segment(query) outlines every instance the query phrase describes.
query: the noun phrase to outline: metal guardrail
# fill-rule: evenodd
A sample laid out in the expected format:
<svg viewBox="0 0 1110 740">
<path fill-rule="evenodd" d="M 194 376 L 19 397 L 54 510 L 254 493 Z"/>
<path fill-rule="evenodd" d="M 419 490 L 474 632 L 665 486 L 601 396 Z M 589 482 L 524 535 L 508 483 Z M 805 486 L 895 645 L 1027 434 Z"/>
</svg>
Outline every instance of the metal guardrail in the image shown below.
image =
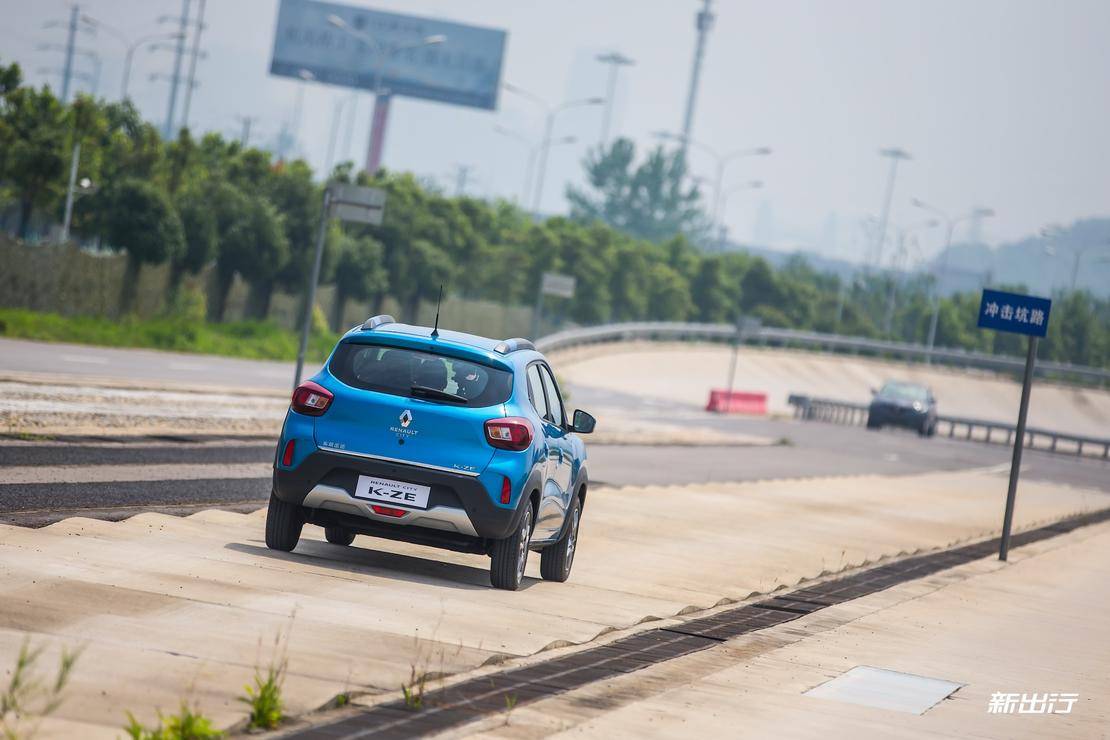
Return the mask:
<svg viewBox="0 0 1110 740">
<path fill-rule="evenodd" d="M 1044 429 L 1027 427 L 1025 446 L 1030 449 L 1080 456 L 1097 456 L 1110 460 L 1110 438 L 1098 438 L 1071 434 Z M 868 404 L 817 398 L 799 394 L 790 394 L 787 402 L 794 407 L 795 418 L 853 425 L 866 425 L 869 408 Z M 947 425 L 947 437 L 1009 445 L 1014 443 L 1015 425 L 986 420 L 952 416 L 937 416 L 938 434 L 943 433 L 942 425 Z"/>
<path fill-rule="evenodd" d="M 938 347 L 930 348 L 921 344 L 889 341 L 797 330 L 763 327 L 740 332 L 740 341 L 751 344 L 799 347 L 845 353 L 890 357 L 962 367 L 968 367 L 1019 374 L 1024 366 L 1024 358 Z M 672 322 L 632 322 L 564 330 L 536 340 L 537 348 L 544 352 L 603 342 L 640 340 L 733 341 L 738 337 L 738 328 L 730 324 L 715 324 Z M 1110 384 L 1110 370 L 1048 361 L 1039 361 L 1036 366 L 1036 375 L 1077 379 L 1102 386 Z"/>
</svg>

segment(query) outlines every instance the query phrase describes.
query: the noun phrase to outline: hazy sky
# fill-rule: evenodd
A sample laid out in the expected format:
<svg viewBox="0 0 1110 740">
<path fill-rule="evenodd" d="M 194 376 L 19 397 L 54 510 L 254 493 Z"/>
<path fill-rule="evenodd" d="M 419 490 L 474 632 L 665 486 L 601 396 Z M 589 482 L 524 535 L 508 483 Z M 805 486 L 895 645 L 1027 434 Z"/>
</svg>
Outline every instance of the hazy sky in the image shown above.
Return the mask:
<svg viewBox="0 0 1110 740">
<path fill-rule="evenodd" d="M 694 128 L 695 138 L 721 151 L 770 145 L 773 156 L 736 161 L 728 170 L 727 185 L 762 178 L 765 190 L 738 192 L 730 198 L 724 220 L 740 240 L 752 238 L 758 212 L 773 220 L 778 246 L 810 246 L 830 230 L 830 216 L 835 215 L 834 239 L 824 247 L 831 256 L 860 257 L 857 222 L 880 209 L 887 168 L 876 152 L 880 147 L 903 146 L 915 158 L 901 166 L 891 219 L 906 225 L 920 221 L 923 214 L 908 205 L 914 195 L 952 212 L 989 205 L 998 215 L 983 225 L 988 242 L 1005 241 L 1033 233 L 1046 224 L 1110 213 L 1110 41 L 1110 3 L 1103 0 L 850 0 L 716 0 L 717 22 L 709 38 Z M 376 0 L 352 4 L 504 28 L 509 34 L 503 78 L 550 101 L 604 93 L 604 69 L 590 60 L 599 50 L 616 49 L 637 61 L 622 72 L 614 130 L 644 145 L 653 144 L 652 131 L 680 128 L 695 38 L 696 0 Z M 522 187 L 524 148 L 493 131 L 498 123 L 538 139 L 542 123 L 534 106 L 506 91 L 496 113 L 403 99 L 395 100 L 384 163 L 435 178 L 451 189 L 455 164 L 473 165 L 470 192 L 515 197 Z M 267 74 L 278 0 L 208 0 L 205 60 L 200 65 L 191 121 L 194 127 L 238 135 L 237 114 L 259 115 L 255 141 L 270 141 L 290 114 L 296 83 Z M 64 40 L 61 29 L 43 29 L 44 22 L 67 14 L 64 0 L 0 0 L 0 59 L 21 61 L 33 81 L 57 85 L 58 75 L 37 70 L 60 67 L 61 55 L 36 45 Z M 559 117 L 555 135 L 577 135 L 580 142 L 553 151 L 542 207 L 549 212 L 564 210 L 563 187 L 581 177 L 580 160 L 600 136 L 600 110 L 579 109 Z M 81 9 L 136 36 L 158 30 L 157 16 L 180 13 L 181 0 L 86 0 Z M 346 94 L 338 89 L 312 85 L 306 92 L 301 151 L 319 168 L 323 163 L 335 102 Z M 171 54 L 139 52 L 132 78 L 132 95 L 147 117 L 161 123 L 167 107 L 167 83 L 148 76 L 171 69 Z M 123 45 L 104 33 L 81 41 L 104 57 L 100 94 L 118 97 Z M 362 161 L 369 122 L 370 96 L 362 94 L 350 156 Z M 695 151 L 691 155 L 696 174 L 712 175 L 712 161 Z M 938 248 L 939 232 L 923 241 L 928 252 Z"/>
</svg>

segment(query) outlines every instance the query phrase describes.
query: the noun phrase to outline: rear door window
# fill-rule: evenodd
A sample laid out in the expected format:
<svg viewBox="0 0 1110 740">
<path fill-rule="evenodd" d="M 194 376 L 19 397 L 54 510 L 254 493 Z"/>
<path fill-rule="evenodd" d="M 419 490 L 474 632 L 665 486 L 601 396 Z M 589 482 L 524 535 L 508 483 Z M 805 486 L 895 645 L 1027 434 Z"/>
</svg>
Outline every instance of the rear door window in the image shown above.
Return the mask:
<svg viewBox="0 0 1110 740">
<path fill-rule="evenodd" d="M 422 351 L 347 342 L 339 345 L 329 366 L 331 373 L 343 383 L 356 388 L 427 400 L 477 407 L 499 404 L 507 400 L 512 392 L 512 372 L 469 361 Z"/>
<path fill-rule="evenodd" d="M 542 366 L 541 371 L 542 380 L 546 391 L 550 414 L 550 418 L 556 426 L 563 426 L 564 416 L 562 402 L 554 382 L 550 369 L 546 366 Z"/>
<path fill-rule="evenodd" d="M 527 374 L 529 393 L 535 408 L 541 418 L 550 418 L 548 407 L 540 374 L 539 365 L 533 364 L 527 368 Z"/>
</svg>

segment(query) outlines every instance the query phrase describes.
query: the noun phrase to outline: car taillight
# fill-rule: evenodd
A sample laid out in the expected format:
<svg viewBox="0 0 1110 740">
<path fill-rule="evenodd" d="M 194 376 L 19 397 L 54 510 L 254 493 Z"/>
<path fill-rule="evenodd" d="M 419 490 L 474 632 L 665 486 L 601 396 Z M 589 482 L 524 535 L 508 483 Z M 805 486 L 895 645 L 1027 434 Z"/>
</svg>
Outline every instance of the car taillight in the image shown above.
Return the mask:
<svg viewBox="0 0 1110 740">
<path fill-rule="evenodd" d="M 505 417 L 486 421 L 484 426 L 486 438 L 489 444 L 497 448 L 515 451 L 521 451 L 527 449 L 531 443 L 533 436 L 532 426 L 528 420 L 520 417 Z"/>
<path fill-rule="evenodd" d="M 293 460 L 295 448 L 295 441 L 291 438 L 286 444 L 282 455 L 281 464 L 286 467 L 291 466 Z"/>
<path fill-rule="evenodd" d="M 381 515 L 393 517 L 400 517 L 406 514 L 407 510 L 377 505 L 371 505 L 371 508 L 374 513 Z"/>
<path fill-rule="evenodd" d="M 315 382 L 305 381 L 294 390 L 290 408 L 299 413 L 312 416 L 321 416 L 328 408 L 333 398 L 333 394 Z"/>
<path fill-rule="evenodd" d="M 511 499 L 511 483 L 508 477 L 503 477 L 500 495 L 500 504 L 509 504 Z"/>
</svg>

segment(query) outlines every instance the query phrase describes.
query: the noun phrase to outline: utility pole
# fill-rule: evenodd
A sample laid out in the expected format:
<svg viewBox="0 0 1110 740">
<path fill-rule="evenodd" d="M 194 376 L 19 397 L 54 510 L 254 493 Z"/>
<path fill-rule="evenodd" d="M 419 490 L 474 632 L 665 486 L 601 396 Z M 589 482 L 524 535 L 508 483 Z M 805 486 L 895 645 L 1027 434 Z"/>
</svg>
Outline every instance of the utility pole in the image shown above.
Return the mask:
<svg viewBox="0 0 1110 740">
<path fill-rule="evenodd" d="M 171 80 L 167 114 L 163 129 L 163 138 L 168 140 L 173 137 L 174 118 L 178 85 L 181 79 L 181 67 L 184 54 L 185 38 L 187 33 L 188 19 L 190 7 L 190 0 L 182 0 L 182 12 L 179 21 L 179 30 L 180 36 L 177 41 L 175 52 L 174 68 Z"/>
<path fill-rule="evenodd" d="M 903 159 L 907 160 L 911 159 L 910 153 L 898 148 L 889 148 L 880 150 L 880 155 L 891 159 L 891 163 L 883 206 L 876 236 L 875 252 L 876 254 L 874 263 L 877 269 L 881 269 L 883 247 L 885 242 L 897 170 L 898 162 Z"/>
<path fill-rule="evenodd" d="M 474 165 L 455 164 L 456 174 L 456 179 L 455 192 L 456 198 L 465 194 L 467 182 L 471 173 L 474 169 Z"/>
<path fill-rule="evenodd" d="M 621 66 L 630 66 L 635 64 L 634 60 L 614 51 L 606 54 L 596 56 L 597 61 L 608 64 L 609 68 L 606 98 L 606 103 L 603 114 L 603 121 L 600 140 L 600 144 L 603 148 L 608 141 L 611 122 L 612 111 L 615 94 L 618 71 Z"/>
<path fill-rule="evenodd" d="M 681 153 L 685 156 L 689 139 L 692 133 L 693 118 L 699 82 L 701 66 L 708 34 L 712 27 L 714 20 L 714 16 L 711 11 L 711 0 L 704 0 L 703 9 L 697 14 L 696 25 L 698 36 L 691 74 L 682 132 Z"/>
<path fill-rule="evenodd" d="M 61 98 L 63 104 L 69 102 L 69 93 L 72 74 L 73 60 L 79 16 L 79 6 L 73 5 L 71 10 L 65 56 L 62 85 Z"/>
<path fill-rule="evenodd" d="M 198 12 L 195 24 L 195 31 L 191 53 L 190 67 L 185 96 L 182 119 L 182 127 L 188 127 L 189 118 L 193 91 L 196 86 L 195 76 L 198 57 L 202 55 L 200 48 L 200 42 L 202 31 L 205 27 L 203 21 L 205 10 L 206 0 L 198 0 Z"/>
<path fill-rule="evenodd" d="M 240 139 L 240 146 L 245 149 L 248 146 L 251 132 L 252 122 L 257 119 L 257 116 L 236 116 L 242 125 Z"/>
<path fill-rule="evenodd" d="M 81 144 L 79 140 L 74 144 L 71 157 L 71 163 L 69 177 L 67 187 L 63 221 L 60 243 L 65 245 L 69 240 L 70 229 L 72 218 L 73 206 L 75 195 L 75 191 L 81 148 Z"/>
</svg>

